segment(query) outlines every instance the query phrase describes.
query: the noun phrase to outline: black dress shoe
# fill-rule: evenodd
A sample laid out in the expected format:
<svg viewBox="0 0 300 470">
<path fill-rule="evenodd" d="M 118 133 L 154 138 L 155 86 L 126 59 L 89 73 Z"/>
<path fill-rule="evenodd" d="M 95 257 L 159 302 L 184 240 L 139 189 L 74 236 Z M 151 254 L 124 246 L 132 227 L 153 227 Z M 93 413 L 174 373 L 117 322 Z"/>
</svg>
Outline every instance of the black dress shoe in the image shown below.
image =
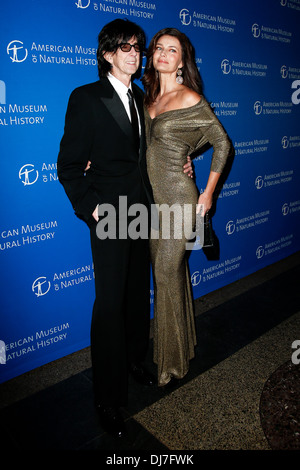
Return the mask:
<svg viewBox="0 0 300 470">
<path fill-rule="evenodd" d="M 118 408 L 112 407 L 108 407 L 99 405 L 97 408 L 99 419 L 101 425 L 104 429 L 106 431 L 115 437 L 123 437 L 126 431 L 124 421 L 122 416 Z"/>
<path fill-rule="evenodd" d="M 155 377 L 142 366 L 140 365 L 135 364 L 131 364 L 129 368 L 129 370 L 133 378 L 140 384 L 150 386 L 154 385 L 157 383 Z"/>
</svg>

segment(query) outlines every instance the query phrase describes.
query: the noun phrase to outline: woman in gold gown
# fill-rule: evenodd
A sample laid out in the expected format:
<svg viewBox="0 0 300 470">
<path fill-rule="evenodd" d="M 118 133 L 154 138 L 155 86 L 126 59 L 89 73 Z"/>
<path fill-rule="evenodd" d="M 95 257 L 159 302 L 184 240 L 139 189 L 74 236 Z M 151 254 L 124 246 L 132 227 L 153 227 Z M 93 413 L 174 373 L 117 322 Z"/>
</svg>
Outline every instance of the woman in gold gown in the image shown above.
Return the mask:
<svg viewBox="0 0 300 470">
<path fill-rule="evenodd" d="M 227 135 L 202 94 L 201 81 L 193 57 L 193 49 L 187 37 L 175 28 L 167 28 L 158 32 L 152 39 L 149 46 L 143 82 L 145 89 L 145 114 L 147 145 L 147 165 L 150 181 L 152 185 L 155 205 L 165 204 L 169 207 L 175 204 L 180 206 L 184 214 L 190 209 L 191 223 L 195 223 L 196 213 L 201 210 L 203 216 L 212 206 L 212 196 L 227 159 L 230 145 Z M 162 222 L 158 234 L 152 234 L 150 242 L 154 287 L 154 361 L 158 367 L 158 384 L 163 387 L 173 379 L 181 379 L 187 374 L 190 360 L 194 355 L 196 340 L 192 295 L 187 260 L 185 254 L 188 239 L 182 217 L 182 227 L 176 226 L 178 219 L 171 217 L 170 236 L 162 236 Z M 199 196 L 194 181 L 181 171 L 187 157 L 209 142 L 213 147 L 213 153 L 210 171 L 205 191 Z M 182 236 L 178 237 L 178 228 L 182 228 Z M 161 223 L 164 211 L 160 211 Z"/>
</svg>

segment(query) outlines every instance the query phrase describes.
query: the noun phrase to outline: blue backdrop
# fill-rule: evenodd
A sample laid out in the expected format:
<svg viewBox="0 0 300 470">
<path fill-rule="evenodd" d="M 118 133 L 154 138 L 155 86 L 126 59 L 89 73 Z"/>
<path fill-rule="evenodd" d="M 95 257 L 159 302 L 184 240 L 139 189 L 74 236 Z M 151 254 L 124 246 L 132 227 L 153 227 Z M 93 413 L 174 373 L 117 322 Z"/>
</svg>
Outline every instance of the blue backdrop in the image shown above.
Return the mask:
<svg viewBox="0 0 300 470">
<path fill-rule="evenodd" d="M 47 0 L 16 1 L 1 3 L 0 56 L 0 104 L 1 160 L 2 164 L 0 250 L 1 262 L 0 383 L 29 370 L 89 345 L 89 331 L 94 294 L 93 271 L 87 226 L 73 215 L 73 210 L 57 178 L 56 163 L 69 93 L 77 86 L 97 80 L 96 51 L 98 33 L 104 24 L 118 17 L 125 17 L 140 24 L 146 32 L 148 40 L 161 28 L 169 26 L 178 28 L 188 35 L 195 47 L 197 64 L 203 78 L 205 94 L 231 138 L 235 151 L 230 171 L 220 187 L 213 224 L 220 241 L 220 260 L 208 261 L 201 250 L 193 250 L 189 260 L 195 299 L 234 281 L 299 250 L 299 235 L 300 71 L 299 36 L 300 0 L 254 0 L 243 2 L 235 0 L 212 0 L 208 2 L 196 0 L 149 1 L 125 0 L 62 0 L 58 3 Z M 195 159 L 196 182 L 200 190 L 204 188 L 210 167 L 211 149 Z M 152 286 L 149 286 L 151 304 L 153 300 Z"/>
</svg>

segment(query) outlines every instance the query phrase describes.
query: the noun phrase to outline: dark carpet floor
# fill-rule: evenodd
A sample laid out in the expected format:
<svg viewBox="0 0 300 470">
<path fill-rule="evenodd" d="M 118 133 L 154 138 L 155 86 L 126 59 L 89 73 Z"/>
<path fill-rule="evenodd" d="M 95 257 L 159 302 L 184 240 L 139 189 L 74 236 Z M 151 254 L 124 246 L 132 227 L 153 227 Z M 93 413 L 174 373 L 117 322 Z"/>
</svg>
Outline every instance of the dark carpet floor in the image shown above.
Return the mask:
<svg viewBox="0 0 300 470">
<path fill-rule="evenodd" d="M 133 418 L 135 414 L 164 397 L 165 392 L 155 387 L 151 388 L 143 387 L 130 380 L 129 387 L 129 405 L 123 412 L 127 423 L 128 437 L 125 441 L 117 442 L 104 432 L 99 426 L 93 405 L 91 369 L 87 369 L 65 380 L 3 408 L 0 412 L 1 434 L 1 448 L 10 452 L 25 450 L 96 450 L 108 451 L 115 449 L 126 451 L 147 451 L 168 452 L 167 448 Z M 196 317 L 198 340 L 195 359 L 191 363 L 191 368 L 187 377 L 181 381 L 180 387 L 227 358 L 300 310 L 299 293 L 300 265 L 267 281 Z M 261 398 L 260 408 L 261 424 L 271 449 L 300 449 L 300 365 L 295 365 L 290 362 L 282 365 L 266 382 Z M 149 369 L 155 373 L 155 368 L 152 362 L 152 343 L 147 361 Z M 295 332 L 295 339 L 300 339 L 300 332 Z"/>
</svg>

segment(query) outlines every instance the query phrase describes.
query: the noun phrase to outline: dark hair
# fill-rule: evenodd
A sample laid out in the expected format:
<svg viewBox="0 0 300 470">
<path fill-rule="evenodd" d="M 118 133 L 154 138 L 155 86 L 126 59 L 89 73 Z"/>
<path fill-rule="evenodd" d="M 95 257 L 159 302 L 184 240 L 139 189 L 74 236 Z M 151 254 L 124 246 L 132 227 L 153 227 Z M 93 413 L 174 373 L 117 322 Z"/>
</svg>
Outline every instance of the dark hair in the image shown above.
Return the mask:
<svg viewBox="0 0 300 470">
<path fill-rule="evenodd" d="M 156 33 L 150 42 L 147 54 L 147 62 L 142 80 L 145 90 L 145 104 L 148 106 L 152 104 L 158 96 L 160 89 L 160 85 L 158 75 L 153 66 L 153 55 L 159 38 L 165 35 L 169 35 L 177 38 L 181 44 L 183 65 L 182 69 L 184 81 L 184 85 L 185 85 L 198 93 L 202 95 L 203 93 L 202 81 L 195 62 L 194 55 L 194 49 L 189 39 L 185 34 L 174 28 L 165 28 Z"/>
<path fill-rule="evenodd" d="M 103 27 L 98 36 L 98 43 L 97 56 L 99 77 L 107 76 L 108 73 L 111 69 L 111 65 L 104 57 L 105 52 L 116 52 L 120 43 L 123 42 L 127 42 L 134 36 L 135 36 L 142 52 L 145 47 L 145 33 L 138 25 L 126 19 L 116 19 Z"/>
</svg>

